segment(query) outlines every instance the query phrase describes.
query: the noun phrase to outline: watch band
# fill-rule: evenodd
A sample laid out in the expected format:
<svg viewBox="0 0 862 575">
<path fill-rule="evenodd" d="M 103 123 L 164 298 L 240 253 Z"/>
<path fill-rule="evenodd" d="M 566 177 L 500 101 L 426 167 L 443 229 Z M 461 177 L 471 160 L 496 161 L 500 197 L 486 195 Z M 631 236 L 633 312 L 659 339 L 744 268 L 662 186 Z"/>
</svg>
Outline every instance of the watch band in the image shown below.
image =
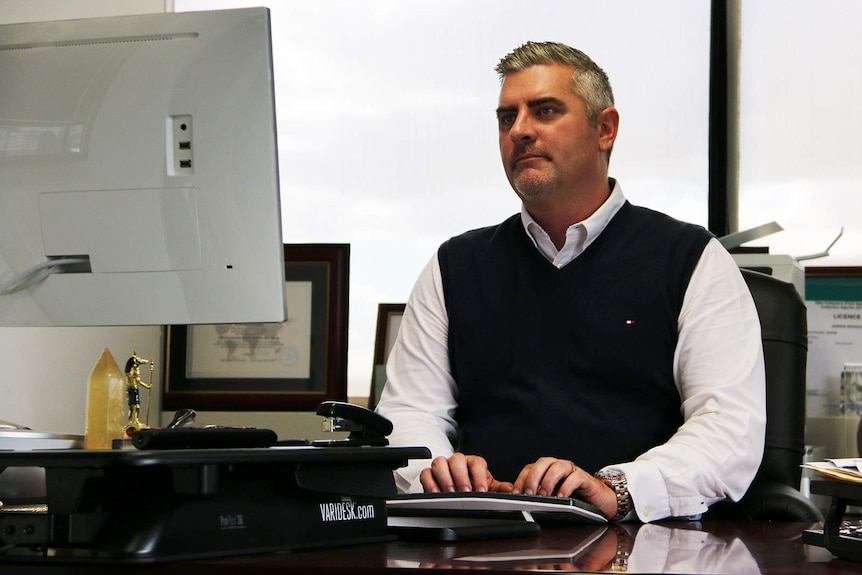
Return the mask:
<svg viewBox="0 0 862 575">
<path fill-rule="evenodd" d="M 617 512 L 615 516 L 609 519 L 613 521 L 618 521 L 624 518 L 632 511 L 633 505 L 629 491 L 626 476 L 622 471 L 616 470 L 602 470 L 594 475 L 609 487 L 615 491 L 617 502 Z"/>
<path fill-rule="evenodd" d="M 608 570 L 613 573 L 617 573 L 628 572 L 628 563 L 633 543 L 633 539 L 626 529 L 620 525 L 616 525 L 611 527 L 617 536 L 617 552 Z"/>
</svg>

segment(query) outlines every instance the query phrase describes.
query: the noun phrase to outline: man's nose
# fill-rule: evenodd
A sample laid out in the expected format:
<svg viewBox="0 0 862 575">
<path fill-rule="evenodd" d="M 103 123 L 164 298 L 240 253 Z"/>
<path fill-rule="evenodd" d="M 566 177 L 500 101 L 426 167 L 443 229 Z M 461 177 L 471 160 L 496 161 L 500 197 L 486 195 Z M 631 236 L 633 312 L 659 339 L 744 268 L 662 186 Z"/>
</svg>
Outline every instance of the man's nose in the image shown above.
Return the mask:
<svg viewBox="0 0 862 575">
<path fill-rule="evenodd" d="M 510 138 L 514 141 L 519 142 L 531 140 L 535 138 L 535 132 L 533 122 L 528 114 L 519 113 L 515 119 L 509 131 Z"/>
</svg>

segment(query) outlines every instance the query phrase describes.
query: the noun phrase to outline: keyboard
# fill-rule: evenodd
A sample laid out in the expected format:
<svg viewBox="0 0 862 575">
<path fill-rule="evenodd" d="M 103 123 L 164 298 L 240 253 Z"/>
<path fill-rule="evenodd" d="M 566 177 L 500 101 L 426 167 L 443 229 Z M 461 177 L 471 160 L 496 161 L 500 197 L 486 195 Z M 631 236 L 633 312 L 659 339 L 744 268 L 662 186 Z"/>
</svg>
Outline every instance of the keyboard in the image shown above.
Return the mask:
<svg viewBox="0 0 862 575">
<path fill-rule="evenodd" d="M 847 481 L 829 480 L 812 480 L 810 484 L 811 493 L 830 497 L 832 501 L 822 529 L 815 529 L 805 530 L 801 536 L 804 543 L 827 548 L 832 554 L 844 559 L 862 562 L 862 517 L 847 512 L 852 506 L 862 504 L 862 484 Z"/>
<path fill-rule="evenodd" d="M 802 537 L 804 543 L 828 548 L 835 556 L 854 561 L 862 561 L 862 518 L 843 519 L 838 526 L 838 534 L 827 540 L 823 529 L 804 530 Z"/>
<path fill-rule="evenodd" d="M 508 513 L 515 512 L 528 513 L 536 519 L 580 519 L 593 522 L 606 523 L 607 519 L 595 506 L 575 498 L 504 493 L 474 492 L 456 492 L 452 493 L 428 493 L 399 495 L 387 501 L 387 508 L 390 513 L 408 512 L 412 513 L 421 512 L 487 512 Z"/>
</svg>

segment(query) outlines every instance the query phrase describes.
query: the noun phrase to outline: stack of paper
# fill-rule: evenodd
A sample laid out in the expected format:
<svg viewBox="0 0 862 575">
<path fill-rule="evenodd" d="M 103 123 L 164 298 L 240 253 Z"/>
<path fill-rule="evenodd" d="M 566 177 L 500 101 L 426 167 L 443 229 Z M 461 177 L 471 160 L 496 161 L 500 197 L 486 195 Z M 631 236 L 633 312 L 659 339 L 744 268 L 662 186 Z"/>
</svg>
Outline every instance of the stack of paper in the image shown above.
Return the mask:
<svg viewBox="0 0 862 575">
<path fill-rule="evenodd" d="M 822 462 L 813 462 L 803 463 L 802 467 L 814 470 L 830 478 L 845 481 L 857 483 L 862 483 L 862 459 L 858 458 L 842 458 L 840 459 L 828 459 Z"/>
</svg>

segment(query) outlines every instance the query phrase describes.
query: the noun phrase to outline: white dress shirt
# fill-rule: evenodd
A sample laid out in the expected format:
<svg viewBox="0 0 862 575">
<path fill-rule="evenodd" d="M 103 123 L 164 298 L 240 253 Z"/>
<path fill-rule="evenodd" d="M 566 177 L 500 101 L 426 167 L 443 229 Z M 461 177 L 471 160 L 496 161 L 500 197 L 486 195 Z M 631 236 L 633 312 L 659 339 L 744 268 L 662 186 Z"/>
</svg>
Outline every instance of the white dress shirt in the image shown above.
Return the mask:
<svg viewBox="0 0 862 575">
<path fill-rule="evenodd" d="M 759 320 L 752 299 L 733 259 L 715 238 L 708 243 L 691 277 L 678 320 L 678 341 L 673 360 L 673 374 L 682 402 L 683 425 L 664 445 L 656 446 L 632 461 L 608 466 L 625 472 L 637 515 L 642 521 L 701 514 L 713 503 L 725 498 L 738 499 L 745 493 L 759 465 L 763 450 L 765 430 L 765 378 Z M 439 265 L 435 254 L 421 273 L 410 296 L 387 366 L 387 380 L 377 410 L 395 424 L 390 439 L 392 445 L 421 445 L 429 448 L 433 456 L 451 456 L 458 429 L 455 414 L 458 398 L 457 384 L 451 376 L 447 344 L 448 320 Z M 595 240 L 626 200 L 616 181 L 609 199 L 589 218 L 570 227 L 563 247 L 559 252 L 541 227 L 522 208 L 522 222 L 539 251 L 559 268 L 568 264 Z M 430 460 L 416 460 L 396 472 L 396 482 L 400 491 L 422 492 L 419 472 L 430 464 Z M 608 418 L 607 426 L 627 424 Z"/>
</svg>

